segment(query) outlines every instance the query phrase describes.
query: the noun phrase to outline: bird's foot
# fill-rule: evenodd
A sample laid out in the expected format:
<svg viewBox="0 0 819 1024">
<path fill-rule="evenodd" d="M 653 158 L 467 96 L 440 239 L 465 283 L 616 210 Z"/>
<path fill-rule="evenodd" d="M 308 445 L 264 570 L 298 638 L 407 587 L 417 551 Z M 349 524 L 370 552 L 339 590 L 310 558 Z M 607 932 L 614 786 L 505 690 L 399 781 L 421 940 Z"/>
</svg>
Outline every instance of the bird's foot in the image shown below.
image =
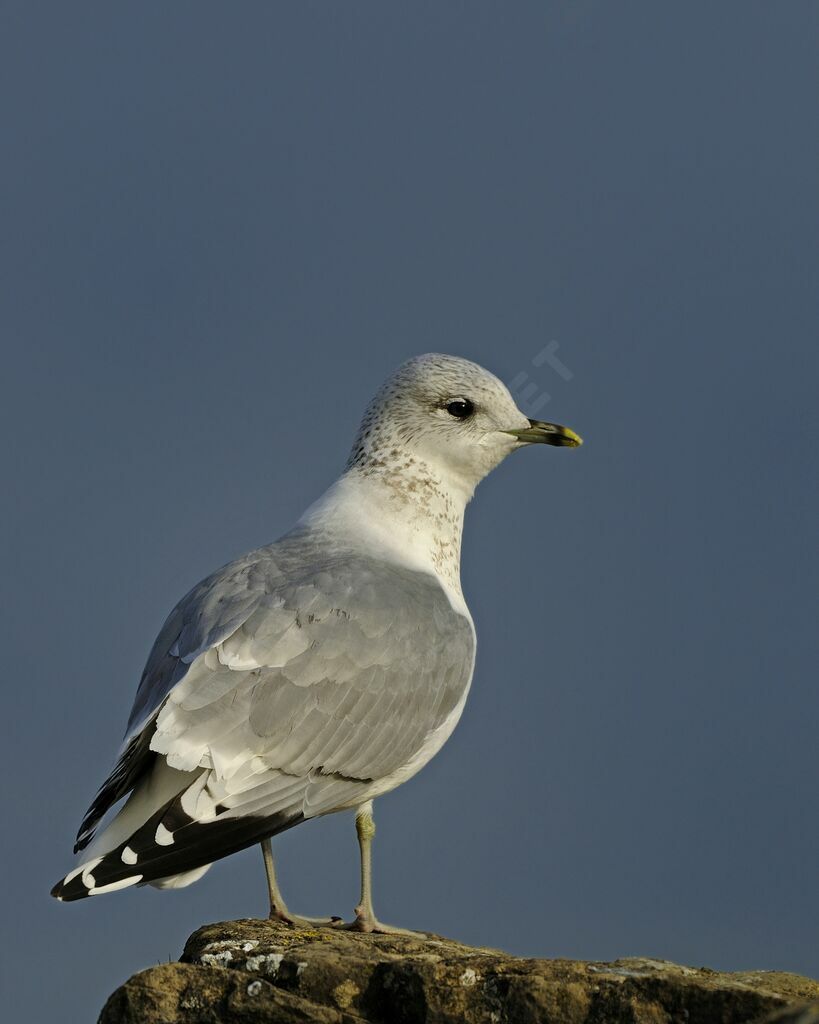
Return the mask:
<svg viewBox="0 0 819 1024">
<path fill-rule="evenodd" d="M 356 932 L 395 935 L 402 935 L 420 938 L 428 938 L 427 934 L 382 923 L 377 919 L 372 911 L 362 906 L 357 906 L 355 910 L 355 919 L 350 923 L 339 922 L 335 927 Z"/>
<path fill-rule="evenodd" d="M 271 906 L 268 919 L 282 922 L 293 927 L 324 927 L 337 925 L 342 920 L 339 916 L 321 917 L 309 917 L 293 914 L 285 907 L 275 907 Z"/>
<path fill-rule="evenodd" d="M 286 907 L 281 907 L 271 904 L 268 916 L 268 920 L 273 920 L 292 925 L 294 922 L 294 915 L 290 914 Z"/>
</svg>

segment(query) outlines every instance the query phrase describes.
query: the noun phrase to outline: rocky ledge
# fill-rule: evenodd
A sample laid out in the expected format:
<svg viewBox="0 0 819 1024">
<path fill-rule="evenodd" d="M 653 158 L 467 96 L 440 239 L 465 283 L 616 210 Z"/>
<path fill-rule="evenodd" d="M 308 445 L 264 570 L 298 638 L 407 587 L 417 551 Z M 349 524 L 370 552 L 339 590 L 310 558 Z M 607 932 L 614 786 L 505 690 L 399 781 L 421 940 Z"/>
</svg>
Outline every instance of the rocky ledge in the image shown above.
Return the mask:
<svg viewBox="0 0 819 1024">
<path fill-rule="evenodd" d="M 111 996 L 99 1017 L 100 1024 L 313 1024 L 617 1024 L 740 1024 L 765 1021 L 774 1024 L 819 1024 L 819 982 L 791 974 L 763 971 L 724 973 L 649 959 L 625 959 L 604 963 L 517 958 L 492 949 L 474 948 L 438 937 L 365 935 L 329 929 L 294 929 L 271 921 L 241 920 L 205 926 L 190 936 L 180 962 L 159 965 L 137 973 Z"/>
</svg>

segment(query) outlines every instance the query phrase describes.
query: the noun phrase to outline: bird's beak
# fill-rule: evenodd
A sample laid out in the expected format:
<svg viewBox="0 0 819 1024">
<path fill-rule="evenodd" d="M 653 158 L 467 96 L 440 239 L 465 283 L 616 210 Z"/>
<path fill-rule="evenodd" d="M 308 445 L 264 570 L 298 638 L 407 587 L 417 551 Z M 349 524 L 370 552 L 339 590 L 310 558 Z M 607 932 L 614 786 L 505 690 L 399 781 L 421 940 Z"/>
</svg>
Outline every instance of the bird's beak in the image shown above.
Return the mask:
<svg viewBox="0 0 819 1024">
<path fill-rule="evenodd" d="M 582 443 L 582 438 L 569 427 L 554 424 L 530 419 L 528 428 L 517 430 L 508 430 L 503 432 L 512 435 L 523 443 L 543 443 L 555 446 L 579 447 Z"/>
</svg>

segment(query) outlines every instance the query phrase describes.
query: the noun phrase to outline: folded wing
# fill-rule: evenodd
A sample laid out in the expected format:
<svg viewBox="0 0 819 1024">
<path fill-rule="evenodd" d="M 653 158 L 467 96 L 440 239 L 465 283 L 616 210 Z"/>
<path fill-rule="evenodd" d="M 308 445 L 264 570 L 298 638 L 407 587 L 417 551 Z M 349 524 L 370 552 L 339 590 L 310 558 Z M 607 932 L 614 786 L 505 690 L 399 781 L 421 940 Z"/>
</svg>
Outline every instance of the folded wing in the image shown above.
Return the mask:
<svg viewBox="0 0 819 1024">
<path fill-rule="evenodd" d="M 78 875 L 67 899 L 134 879 L 144 881 L 194 868 L 301 820 L 361 802 L 370 791 L 406 771 L 438 732 L 448 731 L 463 702 L 472 673 L 475 637 L 470 621 L 455 611 L 435 577 L 384 564 L 353 552 L 325 554 L 308 538 L 296 535 L 226 568 L 193 590 L 169 617 L 151 656 L 136 699 L 126 750 L 84 823 L 79 841 L 87 842 L 104 807 L 134 787 L 133 802 L 159 768 L 178 777 L 182 789 L 158 807 L 147 803 L 140 826 L 118 840 L 91 872 L 91 887 Z"/>
</svg>

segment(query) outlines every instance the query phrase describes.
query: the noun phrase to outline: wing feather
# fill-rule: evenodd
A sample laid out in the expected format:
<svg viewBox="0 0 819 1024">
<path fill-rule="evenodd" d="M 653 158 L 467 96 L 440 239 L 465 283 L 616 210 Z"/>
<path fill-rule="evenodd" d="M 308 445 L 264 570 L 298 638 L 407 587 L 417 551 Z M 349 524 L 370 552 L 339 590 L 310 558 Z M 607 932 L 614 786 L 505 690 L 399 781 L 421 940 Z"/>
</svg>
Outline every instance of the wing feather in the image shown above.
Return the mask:
<svg viewBox="0 0 819 1024">
<path fill-rule="evenodd" d="M 268 596 L 239 630 L 192 664 L 189 675 L 174 688 L 159 714 L 151 747 L 179 766 L 211 765 L 227 778 L 252 757 L 261 757 L 271 768 L 298 775 L 318 771 L 366 780 L 386 777 L 411 760 L 430 734 L 439 728 L 461 701 L 471 675 L 474 647 L 471 624 L 452 608 L 435 578 L 382 566 L 357 554 L 325 570 L 321 576 L 322 593 L 315 582 L 277 590 L 275 607 Z M 279 632 L 270 625 L 269 610 Z"/>
<path fill-rule="evenodd" d="M 133 706 L 123 756 L 86 817 L 80 839 L 86 844 L 104 811 L 136 785 L 156 755 L 181 772 L 201 769 L 207 777 L 198 807 L 221 805 L 221 813 L 275 811 L 280 799 L 292 800 L 300 785 L 305 816 L 331 810 L 361 796 L 362 783 L 383 780 L 413 761 L 427 742 L 461 706 L 472 675 L 475 633 L 469 620 L 454 610 L 436 578 L 381 563 L 355 552 L 328 552 L 315 539 L 296 534 L 223 568 L 193 589 L 169 615 L 150 654 Z M 292 792 L 268 783 L 282 776 L 301 780 Z"/>
</svg>

